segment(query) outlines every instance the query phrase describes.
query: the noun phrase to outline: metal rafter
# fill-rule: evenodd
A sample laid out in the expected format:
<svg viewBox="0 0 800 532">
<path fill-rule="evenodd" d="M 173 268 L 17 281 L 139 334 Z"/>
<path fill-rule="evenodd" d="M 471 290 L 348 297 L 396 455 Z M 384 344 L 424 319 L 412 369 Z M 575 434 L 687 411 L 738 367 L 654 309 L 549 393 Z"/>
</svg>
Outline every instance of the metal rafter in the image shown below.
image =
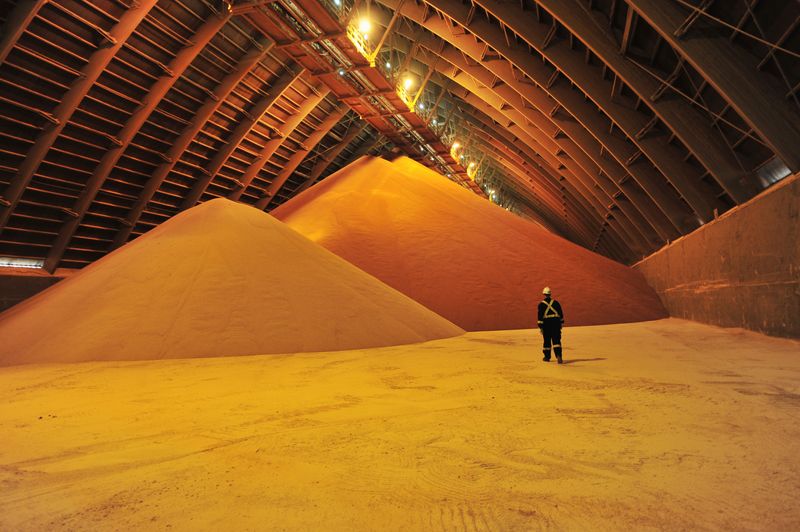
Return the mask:
<svg viewBox="0 0 800 532">
<path fill-rule="evenodd" d="M 108 34 L 114 42 L 109 42 L 107 46 L 101 46 L 93 52 L 81 73 L 81 77 L 75 80 L 52 113 L 54 121 L 49 123 L 37 138 L 4 194 L 5 201 L 0 204 L 0 234 L 20 200 L 24 191 L 52 146 L 86 95 L 125 42 L 133 33 L 139 24 L 156 4 L 156 0 L 143 0 L 126 11 Z"/>
<path fill-rule="evenodd" d="M 302 103 L 296 112 L 278 127 L 274 137 L 264 143 L 258 156 L 248 167 L 241 178 L 242 186 L 229 194 L 228 199 L 238 200 L 277 150 L 306 117 L 320 104 L 329 93 L 329 89 L 319 84 L 312 88 L 311 93 Z"/>
<path fill-rule="evenodd" d="M 267 93 L 258 100 L 248 112 L 248 116 L 238 124 L 226 141 L 225 145 L 219 149 L 205 166 L 202 175 L 194 184 L 180 206 L 181 211 L 192 207 L 199 201 L 219 171 L 253 128 L 260 121 L 262 117 L 306 71 L 302 68 L 296 67 L 285 71 L 270 86 Z"/>
<path fill-rule="evenodd" d="M 511 42 L 512 46 L 507 45 L 502 29 L 487 20 L 476 17 L 467 28 L 469 7 L 454 0 L 429 0 L 427 3 L 467 32 L 454 32 L 444 19 L 434 17 L 424 20 L 422 7 L 405 4 L 402 9 L 403 14 L 458 48 L 468 52 L 475 61 L 481 62 L 489 47 L 503 60 L 497 63 L 512 72 L 515 68 L 548 92 L 554 100 L 579 120 L 590 113 L 602 120 L 596 109 L 579 94 L 567 80 L 560 79 L 559 71 L 544 62 L 534 60 L 527 49 Z M 622 127 L 632 144 L 631 148 L 626 149 L 628 160 L 637 154 L 643 154 L 659 168 L 703 220 L 713 219 L 713 209 L 720 205 L 716 199 L 705 194 L 697 187 L 697 179 L 690 167 L 684 163 L 681 156 L 675 154 L 676 148 L 654 138 L 635 139 L 635 133 L 641 128 L 632 124 L 632 119 L 638 120 L 636 111 L 613 102 L 611 97 L 594 78 L 588 78 L 582 66 L 573 73 L 572 65 L 561 65 L 554 62 L 557 67 L 567 67 L 567 73 L 582 82 L 578 84 L 600 109 L 605 111 L 617 126 Z M 551 61 L 551 51 L 567 44 L 559 41 L 552 42 L 548 48 L 541 49 L 542 35 L 536 34 L 537 42 L 532 33 L 523 36 L 530 47 L 537 50 L 543 57 Z M 382 4 L 393 7 L 397 0 L 378 0 Z M 680 227 L 685 230 L 688 224 L 684 221 Z M 531 33 L 536 28 L 529 26 Z"/>
<path fill-rule="evenodd" d="M 297 190 L 294 194 L 298 194 L 316 183 L 319 178 L 327 169 L 336 158 L 349 146 L 351 142 L 363 132 L 367 126 L 364 122 L 356 124 L 351 124 L 345 134 L 340 141 L 317 159 L 312 167 L 306 180 Z"/>
<path fill-rule="evenodd" d="M 560 161 L 571 169 L 572 173 L 580 178 L 602 204 L 616 203 L 615 196 L 622 192 L 613 182 L 603 178 L 596 160 L 601 164 L 607 163 L 597 150 L 597 159 L 592 159 L 567 135 L 562 135 L 558 126 L 551 121 L 551 117 L 541 111 L 541 104 L 530 98 L 523 98 L 522 94 L 530 95 L 531 91 L 520 85 L 516 79 L 503 79 L 504 84 L 492 84 L 494 76 L 480 64 L 469 65 L 455 49 L 449 48 L 447 56 L 443 48 L 439 56 L 450 62 L 456 69 L 454 81 L 464 80 L 461 71 L 474 78 L 479 84 L 466 87 L 475 94 L 486 93 L 495 93 L 500 102 L 505 102 L 529 123 L 538 127 L 550 125 L 550 129 L 537 137 L 541 145 Z M 658 241 L 654 240 L 656 233 L 638 212 L 633 212 L 626 203 L 619 204 L 626 218 L 635 224 L 634 240 L 640 240 L 640 244 L 652 251 Z M 569 155 L 569 159 L 558 155 L 562 151 Z M 627 226 L 626 221 L 621 222 Z"/>
<path fill-rule="evenodd" d="M 781 90 L 758 70 L 758 61 L 721 35 L 707 32 L 693 34 L 693 39 L 676 36 L 677 31 L 683 36 L 691 30 L 686 27 L 687 13 L 673 2 L 660 0 L 627 0 L 628 4 L 646 21 L 719 92 L 776 153 L 793 172 L 800 169 L 800 112 L 784 96 L 785 91 Z"/>
<path fill-rule="evenodd" d="M 284 185 L 307 156 L 338 122 L 342 119 L 349 109 L 346 104 L 339 104 L 328 115 L 302 144 L 302 148 L 295 151 L 283 165 L 281 169 L 264 192 L 264 195 L 254 204 L 258 209 L 267 210 L 274 199 Z"/>
<path fill-rule="evenodd" d="M 650 96 L 658 90 L 659 82 L 624 57 L 635 22 L 634 12 L 629 9 L 621 46 L 617 45 L 614 39 L 591 14 L 587 6 L 578 0 L 535 0 L 582 42 L 615 73 L 615 80 L 621 79 L 638 97 L 677 137 L 716 179 L 725 191 L 737 202 L 745 201 L 757 193 L 756 183 L 752 176 L 743 170 L 721 136 L 701 113 L 682 99 L 662 98 L 651 100 Z M 504 21 L 508 28 L 520 35 L 528 34 L 534 39 L 536 35 L 531 29 L 535 20 L 530 14 L 526 15 L 516 4 L 512 5 L 493 0 L 474 0 L 477 4 Z M 595 78 L 603 79 L 602 68 L 585 65 L 581 51 L 573 49 L 565 44 L 551 47 L 547 50 L 556 65 L 570 64 L 570 72 L 586 71 L 587 75 L 593 71 Z M 647 123 L 648 117 L 643 116 L 636 124 L 631 120 L 632 127 Z M 611 93 L 611 81 L 605 81 L 607 93 Z M 544 31 L 545 25 L 539 22 L 540 34 Z"/>
<path fill-rule="evenodd" d="M 255 46 L 236 64 L 232 72 L 225 76 L 219 84 L 209 95 L 203 104 L 194 115 L 192 122 L 182 131 L 179 137 L 175 140 L 166 156 L 166 161 L 159 166 L 148 180 L 141 192 L 136 202 L 127 215 L 125 222 L 116 235 L 110 249 L 115 249 L 126 242 L 142 214 L 151 200 L 202 128 L 222 104 L 231 92 L 253 67 L 268 54 L 268 48 Z"/>
<path fill-rule="evenodd" d="M 521 97 L 516 93 L 506 91 L 505 97 L 498 96 L 494 91 L 511 88 L 507 86 L 496 85 L 494 89 L 491 88 L 492 83 L 477 71 L 480 67 L 476 65 L 475 69 L 461 62 L 455 70 L 442 73 L 475 95 L 512 121 L 527 134 L 528 142 L 547 160 L 549 165 L 564 177 L 570 176 L 570 183 L 593 209 L 599 220 L 603 220 L 608 212 L 609 197 L 602 197 L 600 189 L 594 186 L 592 179 L 570 158 L 562 154 L 562 150 L 554 141 L 552 137 L 558 132 L 558 128 L 552 128 L 549 134 L 540 130 L 538 125 L 546 125 L 541 114 L 531 115 L 534 110 L 517 101 Z M 625 231 L 625 239 L 620 234 L 620 240 L 633 248 L 638 255 L 643 253 L 642 245 L 652 248 L 637 231 Z M 478 83 L 463 69 L 470 69 L 476 75 L 483 78 L 484 86 Z M 417 44 L 423 43 L 423 38 L 418 36 Z M 455 58 L 448 59 L 459 62 L 458 53 Z M 630 229 L 626 222 L 622 222 L 626 229 Z"/>
<path fill-rule="evenodd" d="M 168 69 L 171 73 L 160 77 L 151 87 L 146 99 L 133 113 L 117 135 L 119 143 L 109 147 L 96 167 L 73 207 L 76 216 L 68 219 L 62 226 L 56 239 L 45 260 L 44 268 L 52 273 L 57 267 L 69 243 L 109 175 L 149 117 L 164 97 L 213 37 L 227 23 L 228 17 L 211 16 L 194 34 L 192 43 L 180 50 L 169 64 Z M 267 49 L 271 43 L 264 43 Z"/>
<path fill-rule="evenodd" d="M 40 10 L 49 0 L 19 0 L 9 14 L 2 28 L 2 38 L 0 38 L 0 64 L 2 64 L 17 42 L 24 32 L 26 28 Z"/>
</svg>

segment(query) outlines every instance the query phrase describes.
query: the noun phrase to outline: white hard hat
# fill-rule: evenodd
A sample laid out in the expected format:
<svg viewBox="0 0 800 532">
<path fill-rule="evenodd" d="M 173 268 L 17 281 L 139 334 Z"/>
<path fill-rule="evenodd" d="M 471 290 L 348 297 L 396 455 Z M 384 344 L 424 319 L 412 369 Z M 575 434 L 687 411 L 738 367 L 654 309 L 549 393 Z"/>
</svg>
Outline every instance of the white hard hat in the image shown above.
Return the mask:
<svg viewBox="0 0 800 532">
<path fill-rule="evenodd" d="M 546 295 L 550 295 L 551 294 L 551 290 L 550 287 L 545 287 L 542 292 L 542 293 Z"/>
</svg>

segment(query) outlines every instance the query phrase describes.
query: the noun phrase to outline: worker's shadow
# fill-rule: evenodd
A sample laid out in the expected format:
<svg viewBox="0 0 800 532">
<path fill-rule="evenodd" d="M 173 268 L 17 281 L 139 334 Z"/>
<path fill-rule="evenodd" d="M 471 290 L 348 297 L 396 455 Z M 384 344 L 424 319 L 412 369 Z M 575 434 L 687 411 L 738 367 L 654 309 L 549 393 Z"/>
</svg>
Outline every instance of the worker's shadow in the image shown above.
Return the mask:
<svg viewBox="0 0 800 532">
<path fill-rule="evenodd" d="M 577 358 L 579 359 L 568 359 L 564 360 L 563 364 L 570 364 L 580 362 L 602 361 L 607 360 L 606 358 L 595 358 L 583 359 Z"/>
</svg>

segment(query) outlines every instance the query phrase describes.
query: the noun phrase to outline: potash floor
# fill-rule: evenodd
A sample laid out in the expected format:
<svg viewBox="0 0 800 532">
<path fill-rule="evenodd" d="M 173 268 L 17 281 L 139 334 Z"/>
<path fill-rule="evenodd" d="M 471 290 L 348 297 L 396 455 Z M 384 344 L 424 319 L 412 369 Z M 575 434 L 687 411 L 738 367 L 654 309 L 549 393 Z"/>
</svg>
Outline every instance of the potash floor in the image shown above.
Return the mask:
<svg viewBox="0 0 800 532">
<path fill-rule="evenodd" d="M 5 530 L 283 530 L 800 530 L 800 343 L 673 319 L 638 323 L 564 329 L 565 365 L 542 363 L 538 333 L 528 330 L 471 333 L 455 338 L 388 348 L 303 354 L 149 361 L 32 365 L 0 368 L 0 529 Z"/>
</svg>

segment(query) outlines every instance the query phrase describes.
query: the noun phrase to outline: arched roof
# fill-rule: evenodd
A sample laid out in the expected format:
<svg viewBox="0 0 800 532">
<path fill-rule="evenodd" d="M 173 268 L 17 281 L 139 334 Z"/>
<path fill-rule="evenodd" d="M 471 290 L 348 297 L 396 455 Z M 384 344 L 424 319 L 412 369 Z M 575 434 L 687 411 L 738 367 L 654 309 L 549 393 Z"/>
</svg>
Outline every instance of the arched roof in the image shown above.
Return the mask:
<svg viewBox="0 0 800 532">
<path fill-rule="evenodd" d="M 251 0 L 2 0 L 3 26 L 0 49 L 0 256 L 43 259 L 47 269 L 84 266 L 184 209 L 214 197 L 228 197 L 268 210 L 363 154 L 400 151 L 586 247 L 625 263 L 634 261 L 752 197 L 784 175 L 800 170 L 800 4 L 794 0 L 504 0 Z M 360 19 L 370 20 L 369 38 L 360 40 Z"/>
</svg>

